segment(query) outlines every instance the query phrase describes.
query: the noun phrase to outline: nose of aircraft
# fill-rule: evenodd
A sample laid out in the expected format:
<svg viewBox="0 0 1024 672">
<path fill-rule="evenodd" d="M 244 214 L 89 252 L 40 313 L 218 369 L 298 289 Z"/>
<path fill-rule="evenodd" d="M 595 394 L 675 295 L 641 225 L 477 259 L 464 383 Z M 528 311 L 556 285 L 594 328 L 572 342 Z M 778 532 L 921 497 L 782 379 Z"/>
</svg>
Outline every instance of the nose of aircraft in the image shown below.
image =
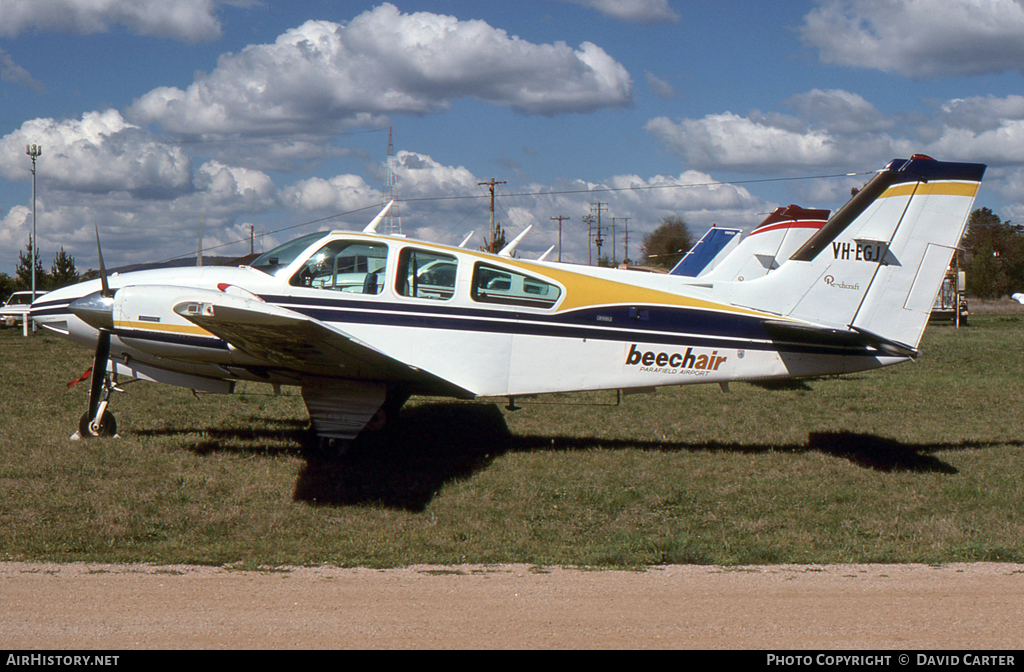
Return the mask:
<svg viewBox="0 0 1024 672">
<path fill-rule="evenodd" d="M 112 297 L 103 296 L 103 292 L 99 291 L 82 297 L 71 302 L 68 306 L 69 311 L 87 324 L 96 329 L 113 329 L 113 307 L 114 301 Z"/>
</svg>

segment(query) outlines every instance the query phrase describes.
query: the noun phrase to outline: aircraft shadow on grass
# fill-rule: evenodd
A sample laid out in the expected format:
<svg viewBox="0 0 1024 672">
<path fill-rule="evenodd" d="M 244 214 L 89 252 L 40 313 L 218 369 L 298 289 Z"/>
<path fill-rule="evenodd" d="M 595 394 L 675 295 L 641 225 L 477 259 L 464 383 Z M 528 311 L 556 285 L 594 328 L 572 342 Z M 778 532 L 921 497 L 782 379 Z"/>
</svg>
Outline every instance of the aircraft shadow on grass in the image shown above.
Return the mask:
<svg viewBox="0 0 1024 672">
<path fill-rule="evenodd" d="M 293 453 L 306 458 L 297 480 L 293 499 L 316 505 L 337 506 L 372 503 L 401 510 L 422 511 L 445 484 L 471 477 L 487 468 L 496 457 L 513 452 L 572 451 L 593 449 L 747 453 L 787 452 L 796 454 L 815 452 L 846 460 L 858 466 L 883 472 L 958 473 L 956 468 L 932 454 L 941 450 L 970 450 L 986 447 L 990 443 L 979 441 L 919 444 L 903 442 L 866 433 L 840 432 L 810 432 L 806 444 L 775 445 L 709 442 L 705 443 L 649 441 L 545 435 L 515 436 L 509 430 L 500 409 L 492 404 L 434 403 L 403 409 L 396 425 L 378 438 L 355 445 L 342 456 L 328 456 L 318 452 L 318 441 L 303 420 L 283 420 L 266 429 L 199 430 L 204 440 L 189 447 L 196 454 L 219 452 L 253 452 L 250 444 L 277 443 L 282 448 L 262 448 L 265 453 Z M 148 435 L 198 433 L 171 429 L 140 432 Z"/>
</svg>

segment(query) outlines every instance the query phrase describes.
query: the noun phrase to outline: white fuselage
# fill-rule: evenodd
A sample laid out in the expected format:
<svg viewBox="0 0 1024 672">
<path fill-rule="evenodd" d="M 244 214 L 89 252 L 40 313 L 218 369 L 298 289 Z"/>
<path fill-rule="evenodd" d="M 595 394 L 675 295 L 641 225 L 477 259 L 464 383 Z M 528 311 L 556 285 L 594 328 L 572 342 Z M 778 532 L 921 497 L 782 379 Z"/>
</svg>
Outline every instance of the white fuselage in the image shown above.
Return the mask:
<svg viewBox="0 0 1024 672">
<path fill-rule="evenodd" d="M 307 316 L 390 358 L 447 381 L 475 396 L 491 396 L 658 386 L 839 373 L 874 368 L 905 359 L 823 346 L 780 347 L 763 331 L 762 322 L 780 317 L 709 300 L 717 292 L 688 278 L 640 272 L 518 260 L 395 237 L 340 232 L 324 235 L 273 274 L 252 268 L 208 267 L 133 272 L 110 277 L 114 298 L 111 370 L 200 389 L 220 390 L 215 381 L 247 379 L 283 384 L 301 384 L 312 375 L 345 378 L 346 371 L 299 371 L 266 362 L 221 340 L 175 312 L 174 306 L 206 292 L 261 302 Z M 95 344 L 97 331 L 66 310 L 69 302 L 99 290 L 99 280 L 51 293 L 33 312 L 38 323 L 90 348 Z M 372 243 L 381 255 L 366 268 L 357 265 L 302 285 L 294 279 L 330 243 Z M 419 252 L 431 262 L 410 272 L 407 249 Z M 414 272 L 427 279 L 429 269 L 444 272 L 428 277 L 441 285 L 420 282 L 413 292 L 408 283 Z M 364 292 L 363 277 L 375 270 L 373 290 Z"/>
</svg>

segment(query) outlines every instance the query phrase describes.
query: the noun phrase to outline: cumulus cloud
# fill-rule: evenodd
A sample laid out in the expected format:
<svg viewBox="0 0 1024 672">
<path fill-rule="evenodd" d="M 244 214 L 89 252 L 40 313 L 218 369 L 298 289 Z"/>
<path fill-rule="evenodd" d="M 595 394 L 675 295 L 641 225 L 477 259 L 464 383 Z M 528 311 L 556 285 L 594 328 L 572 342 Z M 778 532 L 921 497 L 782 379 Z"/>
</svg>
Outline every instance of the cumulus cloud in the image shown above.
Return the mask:
<svg viewBox="0 0 1024 672">
<path fill-rule="evenodd" d="M 217 39 L 221 34 L 221 24 L 214 14 L 215 4 L 213 0 L 4 0 L 0 5 L 0 35 L 13 37 L 30 30 L 72 32 L 83 34 L 106 32 L 119 25 L 137 34 L 169 38 L 192 43 Z"/>
<path fill-rule="evenodd" d="M 196 172 L 194 183 L 196 189 L 206 193 L 210 204 L 229 204 L 229 207 L 238 207 L 239 201 L 248 198 L 254 205 L 258 197 L 261 209 L 274 204 L 277 190 L 271 178 L 261 171 L 241 167 L 225 165 L 217 161 L 210 161 L 203 164 Z"/>
<path fill-rule="evenodd" d="M 797 114 L 764 113 L 754 110 L 743 116 L 728 111 L 696 119 L 672 119 L 660 117 L 649 120 L 644 129 L 692 167 L 704 170 L 727 170 L 766 175 L 821 170 L 845 171 L 868 169 L 891 158 L 923 153 L 941 160 L 979 162 L 998 168 L 1019 165 L 1024 152 L 1024 96 L 979 96 L 934 103 L 932 114 L 897 112 L 886 116 L 861 96 L 843 90 L 815 90 L 790 97 L 786 102 Z M 998 191 L 998 173 L 992 173 L 986 183 Z"/>
<path fill-rule="evenodd" d="M 574 4 L 594 9 L 607 16 L 624 21 L 649 24 L 677 22 L 680 17 L 669 5 L 668 0 L 562 0 Z"/>
<path fill-rule="evenodd" d="M 911 125 L 906 115 L 886 116 L 861 96 L 847 91 L 814 89 L 791 97 L 784 103 L 795 111 L 795 115 L 754 110 L 743 116 L 730 112 L 711 114 L 699 119 L 672 120 L 665 117 L 651 119 L 644 128 L 673 152 L 678 154 L 694 167 L 705 170 L 723 169 L 761 174 L 796 172 L 812 169 L 848 169 L 878 162 L 880 158 L 923 151 L 944 133 L 941 125 L 917 120 Z"/>
<path fill-rule="evenodd" d="M 169 131 L 183 133 L 215 133 L 319 130 L 381 122 L 381 115 L 400 113 L 426 114 L 445 110 L 457 99 L 471 97 L 526 113 L 549 115 L 631 105 L 631 79 L 627 71 L 598 46 L 586 41 L 575 50 L 564 43 L 533 44 L 479 21 L 461 21 L 454 17 L 424 12 L 403 15 L 394 5 L 385 4 L 359 15 L 346 25 L 323 21 L 310 21 L 281 35 L 273 44 L 251 45 L 237 54 L 224 54 L 213 72 L 201 75 L 185 90 L 174 87 L 156 88 L 135 101 L 127 115 L 137 123 L 157 122 Z"/>
<path fill-rule="evenodd" d="M 157 142 L 146 132 L 126 122 L 117 110 L 85 113 L 80 119 L 60 121 L 48 118 L 38 118 L 26 122 L 17 130 L 0 139 L 0 175 L 7 179 L 27 179 L 24 147 L 30 143 L 43 146 L 44 158 L 39 163 L 39 175 L 53 187 L 84 192 L 101 192 L 115 190 L 145 193 L 151 196 L 179 191 L 190 186 L 192 161 L 180 146 Z"/>
<path fill-rule="evenodd" d="M 805 16 L 801 32 L 804 42 L 818 49 L 821 61 L 825 63 L 875 69 L 911 77 L 936 77 L 1017 71 L 1024 72 L 1024 3 L 1020 0 L 819 0 L 818 6 Z"/>
<path fill-rule="evenodd" d="M 382 192 L 369 186 L 361 176 L 347 174 L 333 177 L 329 179 L 313 178 L 300 181 L 285 190 L 284 200 L 291 207 L 306 213 L 330 213 L 347 212 L 364 208 L 382 201 Z"/>
<path fill-rule="evenodd" d="M 309 178 L 281 187 L 265 172 L 209 160 L 192 171 L 188 186 L 157 201 L 122 188 L 84 193 L 77 183 L 51 176 L 39 202 L 40 244 L 46 258 L 62 244 L 83 269 L 96 264 L 92 224 L 98 223 L 103 240 L 105 258 L 109 266 L 191 255 L 195 252 L 202 217 L 206 252 L 236 256 L 248 252 L 249 227 L 255 210 L 255 230 L 281 228 L 286 230 L 263 239 L 264 248 L 320 227 L 362 228 L 383 198 L 380 188 L 356 174 L 341 174 L 326 178 Z M 720 183 L 704 172 L 686 171 L 677 176 L 617 175 L 599 183 L 530 184 L 517 189 L 535 195 L 512 197 L 499 192 L 498 207 L 501 225 L 513 236 L 531 223 L 537 225 L 520 248 L 525 257 L 535 256 L 557 241 L 557 228 L 550 220 L 553 214 L 568 215 L 563 236 L 563 259 L 580 262 L 587 260 L 586 231 L 582 218 L 596 199 L 608 204 L 607 217 L 619 217 L 619 255 L 624 218 L 628 218 L 632 251 L 636 252 L 640 239 L 665 215 L 682 213 L 699 236 L 710 224 L 751 226 L 773 207 L 739 186 Z M 473 246 L 481 244 L 488 226 L 487 189 L 478 184 L 485 180 L 463 166 L 444 164 L 425 154 L 400 150 L 395 156 L 403 231 L 413 237 L 457 244 L 470 230 L 477 233 Z M 18 205 L 0 219 L 0 242 L 9 244 L 10 264 L 27 239 L 27 207 Z M 279 223 L 282 211 L 287 222 L 314 221 L 307 229 L 264 223 L 270 211 Z M 105 125 L 90 118 L 85 125 L 99 124 L 98 137 L 121 124 L 110 114 Z M 116 164 L 120 159 L 87 145 L 61 161 L 92 151 Z M 314 220 L 350 212 L 326 223 Z"/>
<path fill-rule="evenodd" d="M 11 208 L 9 212 L 0 219 L 0 248 L 7 250 L 12 260 L 17 260 L 17 253 L 22 251 L 27 243 L 31 234 L 31 208 L 19 205 Z"/>
<path fill-rule="evenodd" d="M 1002 98 L 990 95 L 982 97 L 974 97 L 963 99 L 954 99 L 942 105 L 940 111 L 943 122 L 948 125 L 961 128 L 968 128 L 978 132 L 998 129 L 1007 122 L 1024 120 L 1024 96 L 1012 95 Z"/>
<path fill-rule="evenodd" d="M 750 170 L 756 172 L 768 167 L 778 168 L 832 165 L 844 155 L 830 134 L 824 131 L 808 130 L 797 132 L 766 121 L 743 117 L 729 112 L 708 115 L 701 119 L 683 119 L 675 122 L 665 117 L 654 118 L 643 127 L 674 151 L 682 155 L 693 165 L 699 167 L 726 167 L 736 170 Z"/>
<path fill-rule="evenodd" d="M 787 105 L 795 110 L 800 116 L 834 132 L 845 133 L 856 133 L 885 131 L 893 127 L 894 121 L 886 117 L 873 105 L 858 94 L 842 90 L 825 90 L 815 89 L 807 93 L 795 95 L 786 101 Z"/>
</svg>

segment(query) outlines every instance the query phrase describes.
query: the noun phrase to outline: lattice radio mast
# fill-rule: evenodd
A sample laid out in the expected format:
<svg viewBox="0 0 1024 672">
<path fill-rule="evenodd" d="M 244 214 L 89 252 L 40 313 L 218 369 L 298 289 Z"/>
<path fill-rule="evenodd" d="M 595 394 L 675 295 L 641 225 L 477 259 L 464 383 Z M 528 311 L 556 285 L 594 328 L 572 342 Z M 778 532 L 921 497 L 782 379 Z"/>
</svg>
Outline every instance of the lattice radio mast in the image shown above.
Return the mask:
<svg viewBox="0 0 1024 672">
<path fill-rule="evenodd" d="M 392 130 L 389 126 L 389 135 L 387 151 L 387 171 L 383 197 L 382 206 L 393 200 L 394 202 L 384 221 L 384 233 L 389 234 L 401 234 L 402 230 L 397 191 L 397 183 L 395 171 L 395 161 L 392 134 Z"/>
</svg>

